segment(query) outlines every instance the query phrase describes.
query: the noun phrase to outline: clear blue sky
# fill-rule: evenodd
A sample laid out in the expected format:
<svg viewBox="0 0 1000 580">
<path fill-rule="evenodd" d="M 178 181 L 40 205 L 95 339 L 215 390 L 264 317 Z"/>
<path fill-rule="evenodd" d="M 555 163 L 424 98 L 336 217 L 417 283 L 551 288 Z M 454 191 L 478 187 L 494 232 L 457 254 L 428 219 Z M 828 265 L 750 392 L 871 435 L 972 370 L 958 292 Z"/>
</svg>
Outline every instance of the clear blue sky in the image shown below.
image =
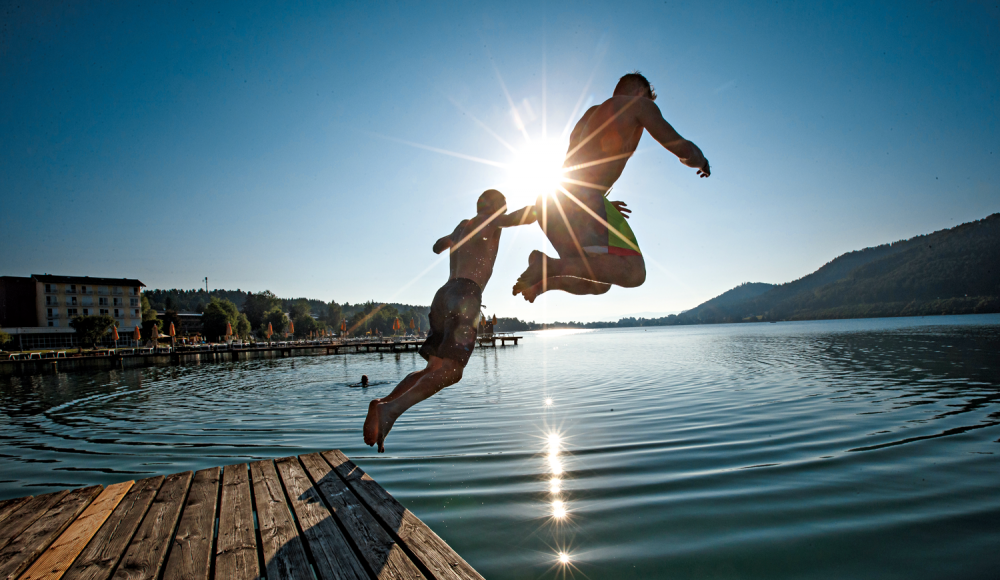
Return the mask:
<svg viewBox="0 0 1000 580">
<path fill-rule="evenodd" d="M 430 250 L 433 241 L 473 214 L 478 193 L 510 182 L 509 170 L 412 145 L 422 145 L 507 165 L 529 139 L 558 141 L 577 106 L 608 98 L 619 75 L 638 68 L 657 86 L 661 111 L 680 133 L 702 146 L 715 171 L 704 181 L 646 136 L 612 194 L 635 210 L 631 222 L 648 262 L 646 285 L 591 298 L 552 294 L 531 306 L 509 292 L 531 249 L 548 247 L 537 225 L 505 232 L 496 272 L 484 297 L 488 312 L 534 320 L 591 320 L 690 308 L 744 281 L 785 282 L 805 275 L 841 253 L 941 229 L 1000 211 L 1000 10 L 995 2 L 733 2 L 533 2 L 419 6 L 385 3 L 255 5 L 251 3 L 163 5 L 3 3 L 0 24 L 0 275 L 48 273 L 139 278 L 152 288 L 194 288 L 207 275 L 211 286 L 353 302 L 369 299 L 428 304 L 448 269 Z M 518 129 L 511 103 L 525 125 Z"/>
</svg>

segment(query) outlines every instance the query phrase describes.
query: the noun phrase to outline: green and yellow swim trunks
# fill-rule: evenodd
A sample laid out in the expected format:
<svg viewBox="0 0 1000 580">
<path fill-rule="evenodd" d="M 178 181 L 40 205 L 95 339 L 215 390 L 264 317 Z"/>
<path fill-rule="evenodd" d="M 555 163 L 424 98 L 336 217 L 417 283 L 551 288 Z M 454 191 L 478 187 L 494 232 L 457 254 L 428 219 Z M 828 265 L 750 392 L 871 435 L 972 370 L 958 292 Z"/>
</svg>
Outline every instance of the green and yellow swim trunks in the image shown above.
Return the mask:
<svg viewBox="0 0 1000 580">
<path fill-rule="evenodd" d="M 591 254 L 607 254 L 623 256 L 637 256 L 641 254 L 636 238 L 626 219 L 606 197 L 602 197 L 603 201 L 603 208 L 598 208 L 597 214 L 604 220 L 592 225 L 592 234 L 587 241 L 588 245 L 583 246 L 584 251 Z"/>
</svg>

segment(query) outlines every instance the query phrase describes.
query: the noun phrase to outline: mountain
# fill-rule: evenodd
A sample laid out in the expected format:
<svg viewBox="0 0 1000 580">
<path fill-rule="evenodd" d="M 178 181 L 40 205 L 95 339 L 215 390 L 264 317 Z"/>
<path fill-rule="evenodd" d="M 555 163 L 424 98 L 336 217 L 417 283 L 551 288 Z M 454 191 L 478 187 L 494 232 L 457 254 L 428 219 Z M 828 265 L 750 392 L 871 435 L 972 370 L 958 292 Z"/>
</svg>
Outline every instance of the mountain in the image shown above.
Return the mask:
<svg viewBox="0 0 1000 580">
<path fill-rule="evenodd" d="M 679 315 L 675 324 L 681 324 L 762 320 L 784 320 L 1000 312 L 1000 214 L 993 214 L 984 219 L 929 234 L 844 254 L 803 278 L 768 288 L 763 284 L 744 284 Z"/>
</svg>

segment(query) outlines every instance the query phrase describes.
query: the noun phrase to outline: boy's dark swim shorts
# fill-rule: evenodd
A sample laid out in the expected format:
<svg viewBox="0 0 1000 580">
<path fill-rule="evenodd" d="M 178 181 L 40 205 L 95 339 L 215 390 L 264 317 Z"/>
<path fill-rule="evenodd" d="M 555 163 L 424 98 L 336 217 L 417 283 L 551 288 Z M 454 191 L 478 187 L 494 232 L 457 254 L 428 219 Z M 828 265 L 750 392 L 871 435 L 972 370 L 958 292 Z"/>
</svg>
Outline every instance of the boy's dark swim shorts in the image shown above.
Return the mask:
<svg viewBox="0 0 1000 580">
<path fill-rule="evenodd" d="M 466 366 L 475 346 L 482 298 L 482 290 L 476 282 L 463 278 L 457 278 L 448 282 L 437 291 L 433 300 L 429 314 L 430 332 L 419 352 L 422 357 L 429 360 L 430 356 L 451 359 Z"/>
</svg>

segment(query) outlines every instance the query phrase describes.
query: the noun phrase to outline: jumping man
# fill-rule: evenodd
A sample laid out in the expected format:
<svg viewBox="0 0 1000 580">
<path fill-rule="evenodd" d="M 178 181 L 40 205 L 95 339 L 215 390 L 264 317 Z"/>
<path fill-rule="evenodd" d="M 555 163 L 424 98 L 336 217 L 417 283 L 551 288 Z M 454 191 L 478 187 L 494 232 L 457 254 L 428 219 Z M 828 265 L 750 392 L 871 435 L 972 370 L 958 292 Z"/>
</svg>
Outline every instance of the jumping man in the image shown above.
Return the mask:
<svg viewBox="0 0 1000 580">
<path fill-rule="evenodd" d="M 587 110 L 573 130 L 564 164 L 564 188 L 538 198 L 533 211 L 560 258 L 555 260 L 536 250 L 529 255 L 529 266 L 520 276 L 513 288 L 513 295 L 520 293 L 531 303 L 542 292 L 560 290 L 577 295 L 606 293 L 613 284 L 628 288 L 640 286 L 646 280 L 645 264 L 634 235 L 625 220 L 629 211 L 622 202 L 610 202 L 605 196 L 622 173 L 628 160 L 636 150 L 644 129 L 658 142 L 687 166 L 697 169 L 700 177 L 708 177 L 711 173 L 708 161 L 696 145 L 680 136 L 664 118 L 655 103 L 656 94 L 646 77 L 636 72 L 622 76 L 610 99 Z"/>
<path fill-rule="evenodd" d="M 483 291 L 493 272 L 502 228 L 534 222 L 532 205 L 505 216 L 506 200 L 498 190 L 487 190 L 478 199 L 476 216 L 460 222 L 450 235 L 440 238 L 432 248 L 436 254 L 450 248 L 450 280 L 436 292 L 429 315 L 431 330 L 419 352 L 427 361 L 426 368 L 406 376 L 387 397 L 371 400 L 363 431 L 366 445 L 377 444 L 379 453 L 384 452 L 384 439 L 400 415 L 414 405 L 448 386 L 459 382 L 475 345 Z"/>
</svg>

